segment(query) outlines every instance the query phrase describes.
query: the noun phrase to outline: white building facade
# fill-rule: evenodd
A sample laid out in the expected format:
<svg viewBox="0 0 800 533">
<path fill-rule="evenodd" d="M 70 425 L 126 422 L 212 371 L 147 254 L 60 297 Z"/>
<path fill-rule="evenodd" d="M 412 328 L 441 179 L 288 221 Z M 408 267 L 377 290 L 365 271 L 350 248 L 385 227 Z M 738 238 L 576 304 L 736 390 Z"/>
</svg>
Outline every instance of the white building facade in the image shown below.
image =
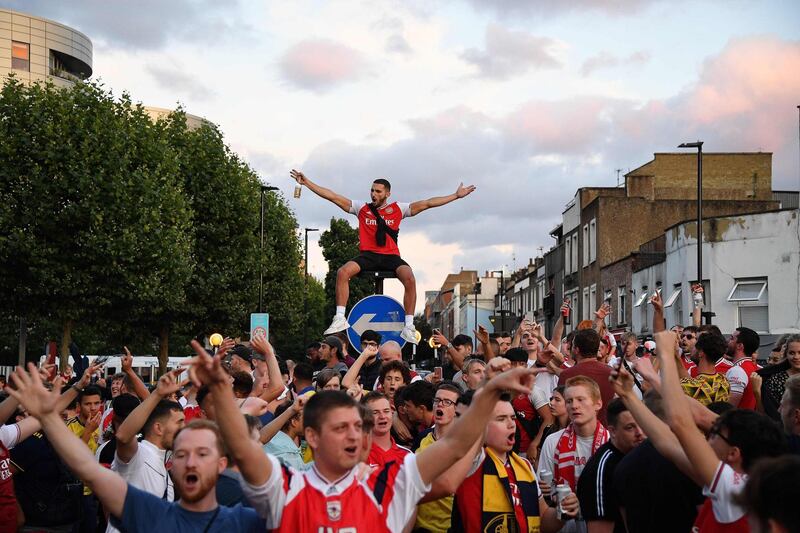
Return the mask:
<svg viewBox="0 0 800 533">
<path fill-rule="evenodd" d="M 800 210 L 792 209 L 762 213 L 712 218 L 703 221 L 703 283 L 705 291 L 705 310 L 714 313 L 712 320 L 725 335 L 742 326 L 756 330 L 764 340 L 785 333 L 800 333 Z M 634 305 L 632 330 L 641 335 L 652 334 L 652 313 L 646 296 L 638 307 L 645 290 L 651 295 L 657 287 L 662 289 L 667 327 L 677 324 L 691 324 L 691 285 L 696 282 L 696 260 L 697 235 L 695 222 L 685 222 L 669 228 L 666 233 L 666 261 L 633 274 Z"/>
</svg>

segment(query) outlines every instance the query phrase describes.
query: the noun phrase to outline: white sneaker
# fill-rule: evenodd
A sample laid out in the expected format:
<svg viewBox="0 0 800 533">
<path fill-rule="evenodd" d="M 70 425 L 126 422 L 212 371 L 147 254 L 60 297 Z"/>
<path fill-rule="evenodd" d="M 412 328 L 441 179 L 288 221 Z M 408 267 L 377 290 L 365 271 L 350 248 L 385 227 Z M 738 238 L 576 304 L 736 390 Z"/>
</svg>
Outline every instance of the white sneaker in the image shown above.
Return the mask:
<svg viewBox="0 0 800 533">
<path fill-rule="evenodd" d="M 418 344 L 417 336 L 417 332 L 414 326 L 410 325 L 404 327 L 400 334 L 401 338 L 402 338 L 408 342 L 414 344 Z"/>
<path fill-rule="evenodd" d="M 330 326 L 325 330 L 324 335 L 331 335 L 348 329 L 350 326 L 345 317 L 337 315 L 334 318 Z"/>
</svg>

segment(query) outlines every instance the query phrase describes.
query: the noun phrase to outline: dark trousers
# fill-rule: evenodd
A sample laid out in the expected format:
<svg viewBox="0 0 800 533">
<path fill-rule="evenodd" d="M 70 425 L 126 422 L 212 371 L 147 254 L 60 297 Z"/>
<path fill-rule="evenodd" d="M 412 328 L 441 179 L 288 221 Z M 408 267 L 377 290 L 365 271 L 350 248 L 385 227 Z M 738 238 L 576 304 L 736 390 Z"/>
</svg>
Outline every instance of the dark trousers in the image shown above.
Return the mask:
<svg viewBox="0 0 800 533">
<path fill-rule="evenodd" d="M 96 533 L 97 519 L 98 503 L 94 495 L 90 494 L 91 495 L 83 495 L 81 501 L 81 519 L 73 528 L 73 533 Z"/>
</svg>

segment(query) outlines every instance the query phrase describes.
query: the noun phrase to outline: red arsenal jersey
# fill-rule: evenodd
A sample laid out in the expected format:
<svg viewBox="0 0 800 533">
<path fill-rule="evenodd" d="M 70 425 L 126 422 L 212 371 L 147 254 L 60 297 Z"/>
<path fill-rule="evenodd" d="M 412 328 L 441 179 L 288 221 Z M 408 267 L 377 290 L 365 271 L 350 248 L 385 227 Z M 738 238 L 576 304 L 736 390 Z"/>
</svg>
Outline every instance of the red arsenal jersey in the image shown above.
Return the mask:
<svg viewBox="0 0 800 533">
<path fill-rule="evenodd" d="M 389 255 L 400 255 L 399 249 L 396 242 L 387 233 L 385 246 L 381 247 L 376 243 L 377 223 L 367 203 L 351 201 L 350 213 L 358 216 L 359 230 L 359 250 L 363 252 L 371 252 Z M 409 203 L 392 202 L 386 204 L 377 210 L 389 228 L 393 230 L 398 230 L 402 219 L 411 215 Z"/>
<path fill-rule="evenodd" d="M 357 467 L 335 481 L 326 480 L 313 465 L 308 471 L 298 471 L 281 465 L 275 457 L 267 455 L 272 464 L 272 474 L 263 486 L 252 486 L 244 482 L 243 492 L 261 518 L 265 519 L 267 528 L 277 532 L 350 533 L 401 532 L 410 520 L 420 499 L 430 490 L 430 485 L 424 485 L 419 472 L 414 454 L 407 454 L 399 468 L 395 462 L 385 466 L 379 483 L 371 483 L 356 477 Z"/>
<path fill-rule="evenodd" d="M 406 455 L 413 452 L 407 448 L 397 445 L 393 439 L 391 439 L 391 445 L 388 450 L 384 450 L 373 441 L 367 461 L 370 466 L 377 469 L 392 461 L 402 464 Z"/>
<path fill-rule="evenodd" d="M 11 461 L 9 449 L 14 447 L 17 443 L 20 435 L 18 424 L 11 424 L 0 427 L 0 531 L 15 531 L 17 527 L 17 500 L 15 494 L 13 481 L 10 467 Z"/>
<path fill-rule="evenodd" d="M 715 364 L 716 372 L 725 375 L 729 369 L 733 366 L 732 362 L 724 357 L 721 357 Z"/>
</svg>

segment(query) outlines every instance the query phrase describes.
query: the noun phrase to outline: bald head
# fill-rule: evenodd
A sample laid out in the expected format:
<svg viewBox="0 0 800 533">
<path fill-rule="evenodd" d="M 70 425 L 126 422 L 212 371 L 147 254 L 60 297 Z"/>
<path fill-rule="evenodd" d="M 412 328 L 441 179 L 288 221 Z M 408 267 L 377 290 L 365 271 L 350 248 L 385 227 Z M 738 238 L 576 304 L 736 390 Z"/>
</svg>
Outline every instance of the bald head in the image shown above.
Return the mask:
<svg viewBox="0 0 800 533">
<path fill-rule="evenodd" d="M 400 345 L 395 341 L 390 340 L 381 345 L 379 349 L 379 354 L 381 359 L 384 364 L 391 361 L 402 361 L 402 354 Z"/>
</svg>

